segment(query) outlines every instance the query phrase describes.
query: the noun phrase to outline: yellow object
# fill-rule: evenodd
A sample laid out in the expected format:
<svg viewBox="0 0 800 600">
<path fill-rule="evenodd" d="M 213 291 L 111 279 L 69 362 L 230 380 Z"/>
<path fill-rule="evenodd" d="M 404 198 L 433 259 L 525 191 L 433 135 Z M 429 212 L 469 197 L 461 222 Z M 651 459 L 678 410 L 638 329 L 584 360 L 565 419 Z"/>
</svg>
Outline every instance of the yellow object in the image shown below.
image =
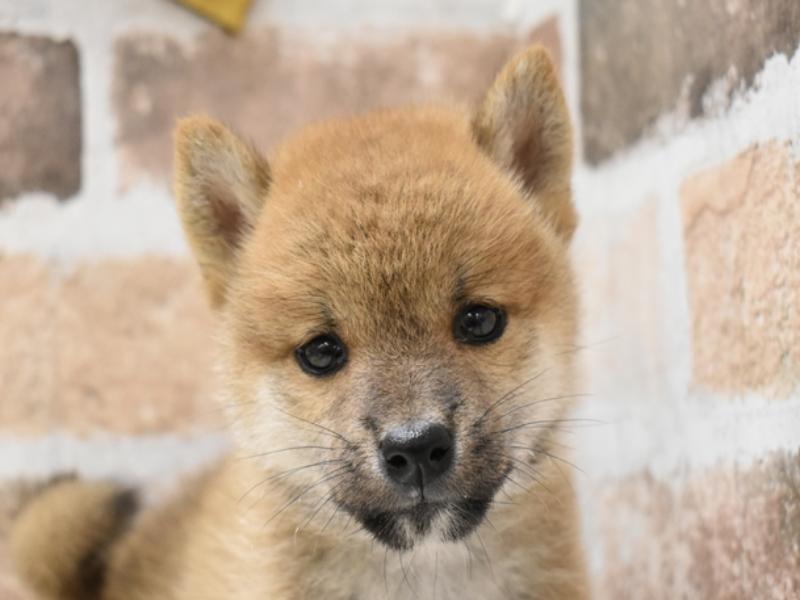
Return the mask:
<svg viewBox="0 0 800 600">
<path fill-rule="evenodd" d="M 181 4 L 191 9 L 215 23 L 230 32 L 235 33 L 240 30 L 244 22 L 251 0 L 176 0 Z"/>
</svg>

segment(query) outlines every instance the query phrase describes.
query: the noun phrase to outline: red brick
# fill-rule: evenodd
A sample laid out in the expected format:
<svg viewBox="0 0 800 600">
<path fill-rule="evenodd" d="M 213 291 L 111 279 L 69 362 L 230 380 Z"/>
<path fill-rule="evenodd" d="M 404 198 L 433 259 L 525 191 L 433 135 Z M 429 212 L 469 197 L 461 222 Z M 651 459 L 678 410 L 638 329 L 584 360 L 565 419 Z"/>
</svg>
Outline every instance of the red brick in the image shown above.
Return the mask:
<svg viewBox="0 0 800 600">
<path fill-rule="evenodd" d="M 0 261 L 0 335 L 0 419 L 3 429 L 17 434 L 34 434 L 56 429 L 79 433 L 107 431 L 131 434 L 218 428 L 221 415 L 211 400 L 214 392 L 213 361 L 213 320 L 193 265 L 186 261 L 148 257 L 131 260 L 109 260 L 79 265 L 74 271 L 63 276 L 39 261 L 23 257 L 6 257 Z"/>
<path fill-rule="evenodd" d="M 714 0 L 694 1 L 632 0 L 581 0 L 579 16 L 581 59 L 581 97 L 584 148 L 587 159 L 593 163 L 599 162 L 639 138 L 661 114 L 674 111 L 685 103 L 687 116 L 698 116 L 704 112 L 703 97 L 714 81 L 733 72 L 731 89 L 750 84 L 766 60 L 776 52 L 792 57 L 800 42 L 800 4 L 795 0 Z"/>
<path fill-rule="evenodd" d="M 695 385 L 728 393 L 762 389 L 780 397 L 789 394 L 800 380 L 800 190 L 795 166 L 791 161 L 788 147 L 777 143 L 769 143 L 749 149 L 730 161 L 699 174 L 686 181 L 681 190 L 688 289 L 692 320 L 693 376 Z"/>
<path fill-rule="evenodd" d="M 50 192 L 63 199 L 74 194 L 80 189 L 81 133 L 81 121 L 79 59 L 76 46 L 71 40 L 60 41 L 38 36 L 26 36 L 9 33 L 0 33 L 0 144 L 0 200 L 29 191 Z"/>
<path fill-rule="evenodd" d="M 4 428 L 12 424 L 16 429 L 24 431 L 34 428 L 50 427 L 55 393 L 55 309 L 57 293 L 53 288 L 51 271 L 46 264 L 35 258 L 24 256 L 9 257 L 0 255 L 0 352 L 0 423 Z"/>
<path fill-rule="evenodd" d="M 561 56 L 557 24 L 553 19 L 527 36 L 461 33 L 437 31 L 404 34 L 374 31 L 350 37 L 322 37 L 318 32 L 275 29 L 254 30 L 236 39 L 211 30 L 198 38 L 192 48 L 164 35 L 128 35 L 118 40 L 115 53 L 114 100 L 119 144 L 123 152 L 127 180 L 143 174 L 164 176 L 168 173 L 171 157 L 169 133 L 177 117 L 196 112 L 205 112 L 228 122 L 267 150 L 284 136 L 309 121 L 354 114 L 368 109 L 435 100 L 477 101 L 509 55 L 533 39 L 548 43 L 556 56 Z"/>
<path fill-rule="evenodd" d="M 690 598 L 694 600 L 794 600 L 800 596 L 800 456 L 796 453 L 776 453 L 747 468 L 718 467 L 689 475 L 684 481 L 668 484 L 645 472 L 601 484 L 592 495 L 596 504 L 594 516 L 598 521 L 603 564 L 597 587 L 599 599 L 622 600 Z"/>
</svg>

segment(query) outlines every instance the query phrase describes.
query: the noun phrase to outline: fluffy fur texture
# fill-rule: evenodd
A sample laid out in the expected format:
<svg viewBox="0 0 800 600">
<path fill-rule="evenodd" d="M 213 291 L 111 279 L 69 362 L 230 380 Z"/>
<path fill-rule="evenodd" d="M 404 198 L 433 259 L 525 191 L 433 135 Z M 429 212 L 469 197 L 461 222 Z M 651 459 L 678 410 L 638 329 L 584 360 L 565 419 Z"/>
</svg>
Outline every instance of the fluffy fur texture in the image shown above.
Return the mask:
<svg viewBox="0 0 800 600">
<path fill-rule="evenodd" d="M 547 52 L 533 48 L 510 60 L 475 113 L 435 106 L 383 111 L 309 127 L 283 144 L 270 164 L 223 126 L 205 117 L 183 120 L 176 131 L 178 206 L 192 247 L 221 318 L 227 414 L 239 449 L 221 464 L 184 486 L 170 503 L 141 512 L 131 524 L 130 511 L 118 511 L 120 491 L 106 485 L 71 482 L 49 488 L 23 514 L 14 533 L 15 557 L 24 576 L 42 597 L 117 600 L 283 599 L 370 600 L 377 598 L 581 599 L 586 593 L 574 498 L 559 441 L 573 394 L 576 301 L 567 248 L 577 220 L 570 199 L 571 140 L 568 113 Z M 422 420 L 444 423 L 454 434 L 453 469 L 427 497 L 398 491 L 387 478 L 377 448 L 390 427 Z M 453 319 L 461 308 L 474 302 L 503 307 L 509 320 L 503 336 L 494 343 L 473 347 L 453 338 Z M 348 360 L 341 372 L 314 378 L 298 366 L 295 350 L 314 336 L 334 331 L 347 346 Z M 97 571 L 90 584 L 82 584 L 87 559 Z"/>
</svg>

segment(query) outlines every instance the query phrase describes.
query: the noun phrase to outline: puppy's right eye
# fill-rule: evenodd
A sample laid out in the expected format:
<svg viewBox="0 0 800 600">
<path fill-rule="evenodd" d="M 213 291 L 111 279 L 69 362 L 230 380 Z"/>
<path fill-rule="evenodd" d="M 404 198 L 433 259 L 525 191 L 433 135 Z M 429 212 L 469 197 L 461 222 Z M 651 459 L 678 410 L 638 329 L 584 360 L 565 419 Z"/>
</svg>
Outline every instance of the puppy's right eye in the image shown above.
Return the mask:
<svg viewBox="0 0 800 600">
<path fill-rule="evenodd" d="M 306 372 L 312 375 L 321 377 L 332 374 L 342 368 L 346 362 L 347 358 L 346 348 L 339 338 L 333 334 L 324 334 L 316 337 L 296 349 L 295 355 L 299 365 Z"/>
</svg>

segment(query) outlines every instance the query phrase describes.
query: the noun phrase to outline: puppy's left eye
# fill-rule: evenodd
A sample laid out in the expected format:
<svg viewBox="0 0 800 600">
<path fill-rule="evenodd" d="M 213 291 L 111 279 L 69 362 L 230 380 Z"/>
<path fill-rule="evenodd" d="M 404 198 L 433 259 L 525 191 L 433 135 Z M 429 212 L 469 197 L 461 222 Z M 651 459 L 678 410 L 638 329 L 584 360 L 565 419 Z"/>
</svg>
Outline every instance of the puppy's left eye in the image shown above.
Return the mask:
<svg viewBox="0 0 800 600">
<path fill-rule="evenodd" d="M 454 322 L 454 335 L 456 339 L 462 342 L 476 345 L 488 343 L 497 340 L 503 333 L 506 323 L 506 314 L 502 309 L 485 305 L 477 304 L 467 306 L 458 313 Z"/>
</svg>

